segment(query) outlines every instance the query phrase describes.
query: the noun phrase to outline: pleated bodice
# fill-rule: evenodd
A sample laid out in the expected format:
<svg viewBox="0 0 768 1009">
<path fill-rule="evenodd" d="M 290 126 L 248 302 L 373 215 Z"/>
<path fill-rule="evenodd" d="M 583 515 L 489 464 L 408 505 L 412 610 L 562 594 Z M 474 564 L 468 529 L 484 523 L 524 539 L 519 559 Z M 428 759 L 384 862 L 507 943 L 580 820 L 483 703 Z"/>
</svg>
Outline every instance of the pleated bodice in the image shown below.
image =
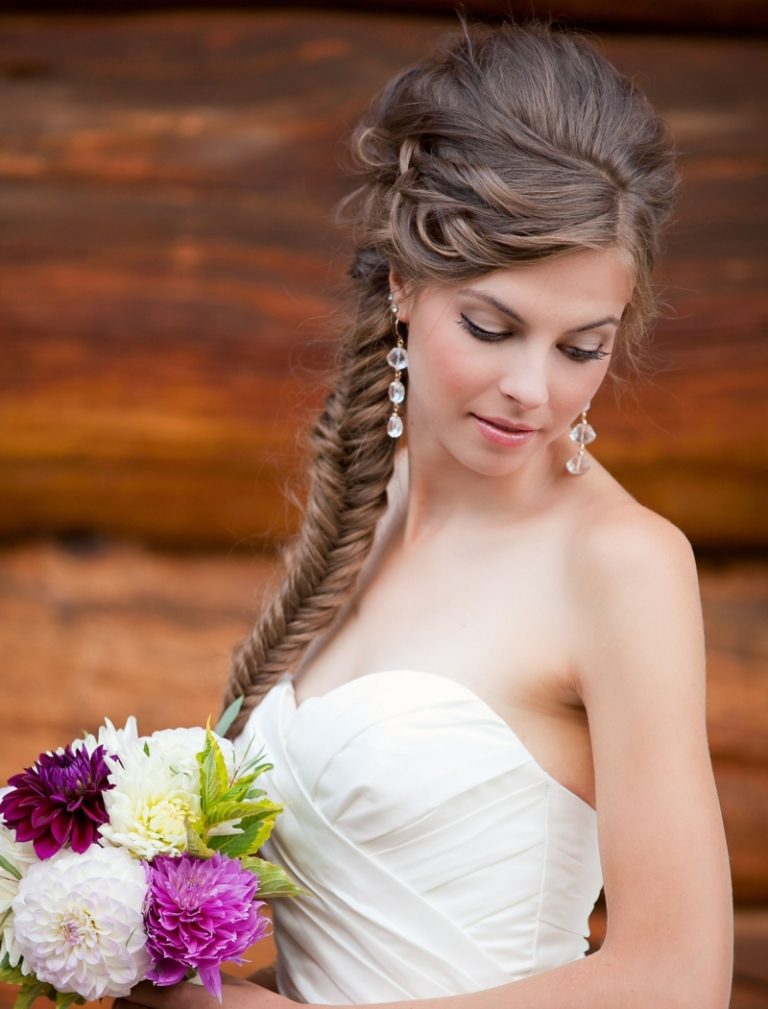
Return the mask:
<svg viewBox="0 0 768 1009">
<path fill-rule="evenodd" d="M 313 896 L 278 900 L 272 904 L 278 955 L 278 985 L 281 993 L 301 1003 L 361 1003 L 466 993 L 500 985 L 582 957 L 588 948 L 588 920 L 602 885 L 595 810 L 541 767 L 506 722 L 467 687 L 447 677 L 415 670 L 389 670 L 364 675 L 297 706 L 291 676 L 280 678 L 252 713 L 235 749 L 263 750 L 274 767 L 259 779 L 271 798 L 286 806 L 262 855 L 284 866 Z"/>
</svg>

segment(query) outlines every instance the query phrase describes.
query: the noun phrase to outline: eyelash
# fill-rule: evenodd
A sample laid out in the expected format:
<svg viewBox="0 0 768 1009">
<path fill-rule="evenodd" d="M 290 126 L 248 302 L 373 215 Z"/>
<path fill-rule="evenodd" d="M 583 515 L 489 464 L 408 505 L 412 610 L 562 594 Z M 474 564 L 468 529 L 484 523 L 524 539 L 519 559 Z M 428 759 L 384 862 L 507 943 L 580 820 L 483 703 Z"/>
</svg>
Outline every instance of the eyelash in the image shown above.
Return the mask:
<svg viewBox="0 0 768 1009">
<path fill-rule="evenodd" d="M 485 342 L 499 342 L 505 338 L 514 334 L 510 332 L 498 333 L 485 330 L 475 324 L 462 313 L 457 321 L 459 325 L 476 338 Z M 569 358 L 578 362 L 584 362 L 590 360 L 598 360 L 608 356 L 608 352 L 600 348 L 588 351 L 581 348 L 567 347 L 564 350 Z"/>
</svg>

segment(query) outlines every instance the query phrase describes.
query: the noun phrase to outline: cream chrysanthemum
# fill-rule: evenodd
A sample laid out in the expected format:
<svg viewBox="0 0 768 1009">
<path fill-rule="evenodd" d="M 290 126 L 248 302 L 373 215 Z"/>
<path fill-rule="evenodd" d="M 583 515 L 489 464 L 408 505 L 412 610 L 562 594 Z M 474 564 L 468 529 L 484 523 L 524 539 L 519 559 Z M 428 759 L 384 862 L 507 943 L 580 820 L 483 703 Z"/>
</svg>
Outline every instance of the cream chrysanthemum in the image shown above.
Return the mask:
<svg viewBox="0 0 768 1009">
<path fill-rule="evenodd" d="M 19 883 L 18 877 L 0 864 L 0 940 L 0 962 L 7 953 L 11 966 L 17 966 L 21 956 L 14 938 L 14 923 L 11 905 L 18 891 Z M 0 820 L 0 857 L 23 877 L 29 868 L 38 861 L 31 842 L 17 842 L 12 831 Z"/>
<path fill-rule="evenodd" d="M 12 904 L 17 946 L 29 971 L 61 992 L 75 992 L 90 1001 L 106 996 L 125 997 L 134 985 L 144 978 L 151 964 L 143 923 L 143 909 L 147 888 L 145 868 L 124 851 L 92 845 L 84 854 L 63 851 L 30 867 L 20 883 Z"/>
<path fill-rule="evenodd" d="M 199 790 L 189 773 L 179 773 L 169 762 L 161 746 L 154 748 L 148 753 L 139 745 L 123 751 L 120 766 L 115 765 L 109 779 L 115 786 L 105 793 L 105 804 L 109 821 L 100 827 L 101 836 L 113 845 L 127 848 L 135 857 L 150 860 L 157 854 L 176 854 L 187 850 L 187 825 L 198 824 L 201 813 Z"/>
</svg>

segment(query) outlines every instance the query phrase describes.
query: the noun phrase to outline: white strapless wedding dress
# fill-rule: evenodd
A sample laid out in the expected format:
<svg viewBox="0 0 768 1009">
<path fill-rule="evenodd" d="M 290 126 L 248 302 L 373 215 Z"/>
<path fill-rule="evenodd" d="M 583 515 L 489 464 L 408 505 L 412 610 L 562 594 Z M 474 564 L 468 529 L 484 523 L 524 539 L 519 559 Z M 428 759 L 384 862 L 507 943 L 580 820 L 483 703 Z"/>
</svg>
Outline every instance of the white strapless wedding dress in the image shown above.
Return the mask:
<svg viewBox="0 0 768 1009">
<path fill-rule="evenodd" d="M 274 768 L 259 779 L 272 799 L 286 806 L 262 855 L 280 864 L 313 896 L 277 900 L 272 904 L 280 993 L 298 1002 L 350 1004 L 457 995 L 502 985 L 585 956 L 588 946 L 588 919 L 602 886 L 595 810 L 541 767 L 504 720 L 465 685 L 436 674 L 410 670 L 390 670 L 363 675 L 297 707 L 291 676 L 282 676 L 253 711 L 235 747 L 239 752 L 249 741 L 255 752 L 263 747 Z"/>
</svg>

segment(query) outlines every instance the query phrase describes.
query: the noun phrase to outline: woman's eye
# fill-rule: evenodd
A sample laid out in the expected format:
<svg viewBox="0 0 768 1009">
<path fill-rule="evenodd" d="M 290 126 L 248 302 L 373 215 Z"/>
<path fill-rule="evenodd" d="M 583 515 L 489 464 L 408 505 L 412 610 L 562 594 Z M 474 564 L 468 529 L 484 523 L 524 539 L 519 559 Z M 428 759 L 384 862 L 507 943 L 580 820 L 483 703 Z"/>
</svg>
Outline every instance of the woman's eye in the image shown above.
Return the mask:
<svg viewBox="0 0 768 1009">
<path fill-rule="evenodd" d="M 499 342 L 508 337 L 515 335 L 513 331 L 495 331 L 487 330 L 479 326 L 462 313 L 456 322 L 474 337 L 485 342 Z M 603 359 L 610 354 L 601 347 L 593 350 L 588 350 L 577 347 L 561 347 L 567 357 L 579 362 Z"/>
<path fill-rule="evenodd" d="M 564 347 L 563 349 L 567 356 L 576 361 L 598 360 L 610 355 L 601 347 L 594 350 L 586 350 L 582 348 L 572 347 Z"/>
<path fill-rule="evenodd" d="M 489 342 L 497 342 L 513 334 L 509 331 L 499 332 L 484 329 L 478 326 L 463 314 L 461 314 L 459 319 L 457 320 L 458 324 L 476 338 L 482 340 Z"/>
</svg>

